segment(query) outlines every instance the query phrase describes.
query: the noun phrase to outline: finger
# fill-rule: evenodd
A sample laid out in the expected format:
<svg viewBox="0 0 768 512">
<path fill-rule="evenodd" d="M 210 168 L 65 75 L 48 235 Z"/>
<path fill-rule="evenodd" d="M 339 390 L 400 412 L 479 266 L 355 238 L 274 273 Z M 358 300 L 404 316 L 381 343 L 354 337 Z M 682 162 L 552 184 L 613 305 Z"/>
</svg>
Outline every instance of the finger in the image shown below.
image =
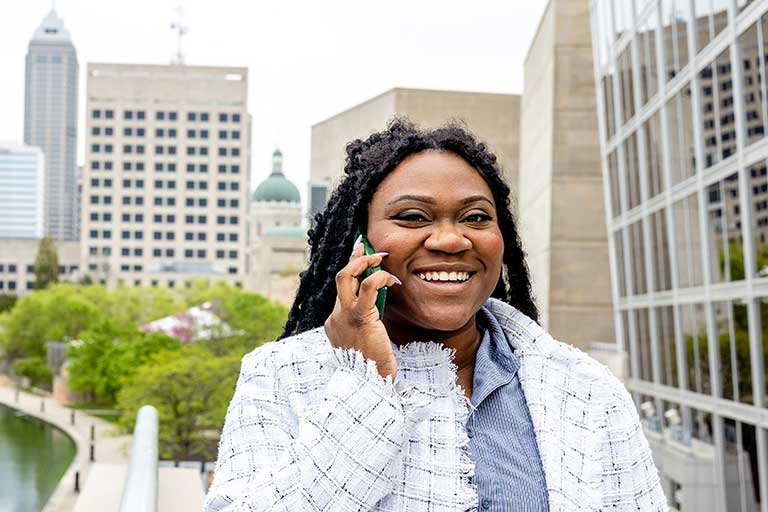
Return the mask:
<svg viewBox="0 0 768 512">
<path fill-rule="evenodd" d="M 386 253 L 376 253 L 376 254 L 360 256 L 350 262 L 337 273 L 336 280 L 337 294 L 342 304 L 349 307 L 356 299 L 360 285 L 358 277 L 362 275 L 367 268 L 379 265 Z"/>
<path fill-rule="evenodd" d="M 383 270 L 381 270 L 364 279 L 361 284 L 357 302 L 358 307 L 361 313 L 375 306 L 378 290 L 386 286 L 392 286 L 396 284 L 402 284 L 395 275 Z"/>
<path fill-rule="evenodd" d="M 360 256 L 361 255 L 365 254 L 364 246 L 361 241 L 362 239 L 362 235 L 359 235 L 355 241 L 350 255 L 350 260 Z"/>
</svg>

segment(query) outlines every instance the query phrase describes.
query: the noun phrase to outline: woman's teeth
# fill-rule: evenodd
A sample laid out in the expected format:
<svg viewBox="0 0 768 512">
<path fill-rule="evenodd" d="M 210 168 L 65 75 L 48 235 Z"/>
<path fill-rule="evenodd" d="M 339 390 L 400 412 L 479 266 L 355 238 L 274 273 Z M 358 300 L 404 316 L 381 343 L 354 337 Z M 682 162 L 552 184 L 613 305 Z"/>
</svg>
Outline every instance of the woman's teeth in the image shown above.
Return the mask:
<svg viewBox="0 0 768 512">
<path fill-rule="evenodd" d="M 428 281 L 450 282 L 452 281 L 456 282 L 456 281 L 460 282 L 468 280 L 470 276 L 468 272 L 446 272 L 442 271 L 440 272 L 432 272 L 418 273 L 418 276 L 422 279 Z"/>
</svg>

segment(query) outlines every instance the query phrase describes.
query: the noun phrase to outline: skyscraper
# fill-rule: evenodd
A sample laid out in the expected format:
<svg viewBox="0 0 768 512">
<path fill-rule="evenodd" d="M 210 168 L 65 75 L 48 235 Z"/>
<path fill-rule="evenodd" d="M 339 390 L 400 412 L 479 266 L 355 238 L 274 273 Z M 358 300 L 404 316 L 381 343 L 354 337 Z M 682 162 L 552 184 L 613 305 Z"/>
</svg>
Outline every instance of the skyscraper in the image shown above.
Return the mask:
<svg viewBox="0 0 768 512">
<path fill-rule="evenodd" d="M 174 286 L 196 276 L 220 277 L 237 285 L 242 284 L 245 273 L 245 247 L 250 175 L 250 118 L 247 111 L 247 68 L 170 65 L 88 64 L 87 83 L 86 151 L 82 191 L 82 231 L 83 271 L 95 279 L 111 285 L 119 281 L 134 284 Z"/>
<path fill-rule="evenodd" d="M 73 240 L 79 237 L 76 228 L 77 191 L 76 172 L 78 65 L 77 56 L 68 31 L 55 11 L 51 10 L 36 31 L 29 44 L 26 63 L 24 143 L 42 148 L 45 159 L 45 183 L 44 234 L 60 240 Z"/>
<path fill-rule="evenodd" d="M 45 188 L 44 177 L 44 158 L 42 152 L 39 148 L 4 142 L 0 141 L 0 238 L 9 239 L 37 239 L 43 237 L 43 201 Z"/>
<path fill-rule="evenodd" d="M 745 0 L 701 1 L 674 0 L 634 1 L 591 0 L 592 32 L 615 321 L 620 342 L 629 355 L 627 387 L 634 394 L 672 510 L 768 512 L 768 391 L 766 375 L 768 364 L 768 183 L 768 101 L 766 73 L 768 58 L 768 3 Z"/>
</svg>

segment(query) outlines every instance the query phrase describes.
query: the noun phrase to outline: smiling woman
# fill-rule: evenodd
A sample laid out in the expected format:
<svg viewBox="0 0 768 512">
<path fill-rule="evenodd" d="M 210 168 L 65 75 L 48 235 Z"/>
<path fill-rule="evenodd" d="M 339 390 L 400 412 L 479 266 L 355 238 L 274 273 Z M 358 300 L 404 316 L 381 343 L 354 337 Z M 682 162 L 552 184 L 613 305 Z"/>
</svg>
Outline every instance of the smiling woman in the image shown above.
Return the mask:
<svg viewBox="0 0 768 512">
<path fill-rule="evenodd" d="M 511 211 L 509 193 L 493 154 L 462 127 L 452 126 L 423 132 L 404 120 L 394 120 L 387 130 L 348 144 L 345 176 L 308 234 L 312 254 L 281 338 L 244 357 L 239 380 L 223 429 L 215 477 L 206 500 L 207 511 L 262 510 L 506 510 L 666 510 L 666 502 L 631 397 L 607 369 L 573 347 L 554 340 L 539 326 L 523 251 Z M 378 289 L 388 288 L 383 318 L 376 306 Z M 378 252 L 366 255 L 358 230 Z"/>
</svg>

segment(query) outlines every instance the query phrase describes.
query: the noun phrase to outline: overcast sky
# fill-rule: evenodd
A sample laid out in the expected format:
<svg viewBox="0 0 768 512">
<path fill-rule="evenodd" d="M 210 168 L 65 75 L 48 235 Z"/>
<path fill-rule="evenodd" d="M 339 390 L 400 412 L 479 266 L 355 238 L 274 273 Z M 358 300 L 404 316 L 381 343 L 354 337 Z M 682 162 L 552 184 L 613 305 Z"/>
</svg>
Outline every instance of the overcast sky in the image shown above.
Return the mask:
<svg viewBox="0 0 768 512">
<path fill-rule="evenodd" d="M 190 28 L 182 44 L 188 64 L 245 66 L 249 68 L 249 110 L 253 117 L 253 188 L 269 174 L 271 153 L 277 144 L 283 150 L 285 174 L 294 181 L 305 199 L 309 172 L 310 126 L 394 87 L 406 87 L 512 93 L 522 93 L 524 60 L 547 0 L 478 0 L 474 2 L 450 0 L 325 1 L 167 0 L 56 0 L 56 8 L 72 36 L 80 64 L 79 164 L 83 158 L 85 70 L 87 62 L 106 62 L 168 64 L 176 50 L 176 37 L 170 26 L 179 5 L 184 7 L 184 24 Z M 51 7 L 51 0 L 8 1 L 0 25 L 0 139 L 20 142 L 23 138 L 24 60 L 29 39 Z"/>
</svg>

